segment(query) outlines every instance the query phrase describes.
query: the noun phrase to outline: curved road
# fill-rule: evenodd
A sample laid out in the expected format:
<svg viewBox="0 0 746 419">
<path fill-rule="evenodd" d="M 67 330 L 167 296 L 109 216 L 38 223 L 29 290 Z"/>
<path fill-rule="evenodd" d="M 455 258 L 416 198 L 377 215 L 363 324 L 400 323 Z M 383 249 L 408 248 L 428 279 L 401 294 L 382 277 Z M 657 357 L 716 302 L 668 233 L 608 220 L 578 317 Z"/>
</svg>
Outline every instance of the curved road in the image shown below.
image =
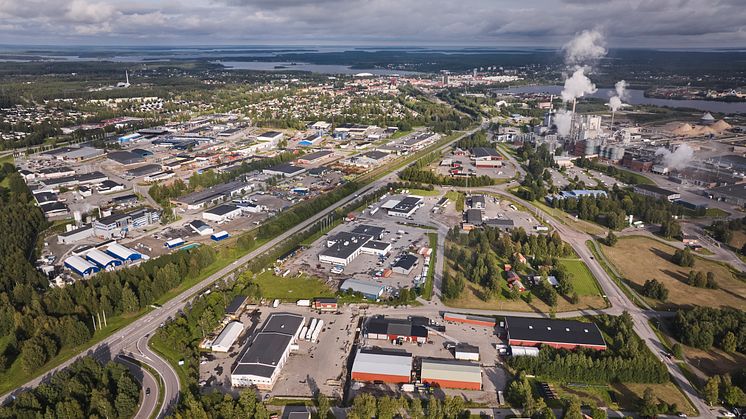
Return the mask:
<svg viewBox="0 0 746 419">
<path fill-rule="evenodd" d="M 137 413 L 135 414 L 134 419 L 148 419 L 152 417 L 158 404 L 159 396 L 158 385 L 155 377 L 148 371 L 129 357 L 122 355 L 117 356 L 116 361 L 126 366 L 141 385 L 141 396 L 140 405 Z M 146 389 L 151 389 L 148 395 Z"/>
</svg>

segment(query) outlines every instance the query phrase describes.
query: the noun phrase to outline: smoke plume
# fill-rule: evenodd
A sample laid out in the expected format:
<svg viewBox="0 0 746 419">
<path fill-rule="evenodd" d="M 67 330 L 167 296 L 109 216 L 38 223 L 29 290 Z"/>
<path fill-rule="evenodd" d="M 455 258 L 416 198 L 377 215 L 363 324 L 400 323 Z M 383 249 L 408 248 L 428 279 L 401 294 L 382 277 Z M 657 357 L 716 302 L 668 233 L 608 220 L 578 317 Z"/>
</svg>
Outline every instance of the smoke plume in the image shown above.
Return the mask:
<svg viewBox="0 0 746 419">
<path fill-rule="evenodd" d="M 586 65 L 603 57 L 607 53 L 604 43 L 604 39 L 600 32 L 593 30 L 585 30 L 578 34 L 570 41 L 564 45 L 563 49 L 565 56 L 565 62 L 569 65 L 579 66 Z"/>
<path fill-rule="evenodd" d="M 566 136 L 570 134 L 572 122 L 573 112 L 564 109 L 560 109 L 562 110 L 557 111 L 554 117 L 554 123 L 557 128 L 557 133 L 561 136 Z"/>
<path fill-rule="evenodd" d="M 621 80 L 615 84 L 615 88 L 617 96 L 622 100 L 626 100 L 627 98 L 627 91 L 626 93 L 627 84 L 625 80 Z"/>
<path fill-rule="evenodd" d="M 687 167 L 693 156 L 693 152 L 692 148 L 685 144 L 682 144 L 673 152 L 663 147 L 658 148 L 656 151 L 656 156 L 662 156 L 662 163 L 669 169 L 679 170 Z"/>
<path fill-rule="evenodd" d="M 587 94 L 591 94 L 596 92 L 597 88 L 585 74 L 585 68 L 581 67 L 574 71 L 571 77 L 565 80 L 564 87 L 561 93 L 561 96 L 564 102 L 569 102 L 577 98 L 582 97 Z"/>
</svg>

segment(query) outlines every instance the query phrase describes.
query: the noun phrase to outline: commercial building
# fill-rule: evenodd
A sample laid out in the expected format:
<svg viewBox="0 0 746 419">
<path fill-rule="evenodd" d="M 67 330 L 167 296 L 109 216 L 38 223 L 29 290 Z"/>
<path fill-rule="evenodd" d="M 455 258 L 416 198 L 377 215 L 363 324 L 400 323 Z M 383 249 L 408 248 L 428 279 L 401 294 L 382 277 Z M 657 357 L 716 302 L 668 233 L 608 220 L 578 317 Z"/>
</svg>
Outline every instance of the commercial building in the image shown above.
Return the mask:
<svg viewBox="0 0 746 419">
<path fill-rule="evenodd" d="M 313 302 L 313 308 L 320 311 L 327 311 L 329 312 L 338 310 L 338 300 L 335 298 L 316 298 Z"/>
<path fill-rule="evenodd" d="M 374 282 L 352 279 L 346 279 L 339 289 L 344 292 L 360 293 L 365 298 L 372 300 L 378 300 L 383 293 L 384 289 L 383 285 Z"/>
<path fill-rule="evenodd" d="M 224 204 L 208 210 L 204 211 L 202 214 L 203 219 L 220 223 L 233 219 L 241 215 L 242 211 L 239 207 L 229 204 Z"/>
<path fill-rule="evenodd" d="M 562 191 L 558 194 L 549 196 L 547 196 L 547 201 L 552 201 L 553 199 L 557 199 L 561 200 L 566 199 L 578 199 L 582 197 L 607 197 L 606 191 L 602 190 L 572 190 L 568 191 Z"/>
<path fill-rule="evenodd" d="M 191 193 L 176 199 L 174 202 L 179 205 L 186 206 L 187 209 L 193 210 L 202 208 L 224 202 L 235 196 L 246 194 L 252 190 L 252 185 L 242 181 L 233 181 L 214 186 L 200 191 Z"/>
<path fill-rule="evenodd" d="M 78 228 L 58 234 L 58 244 L 71 244 L 92 237 L 94 234 L 94 230 L 91 224 L 87 224 Z"/>
<path fill-rule="evenodd" d="M 482 390 L 482 383 L 481 368 L 479 364 L 466 361 L 425 358 L 421 360 L 420 378 L 422 382 L 438 387 L 471 390 Z"/>
<path fill-rule="evenodd" d="M 100 270 L 97 266 L 77 255 L 73 255 L 65 259 L 64 265 L 68 268 L 82 277 L 86 277 L 99 271 Z"/>
<path fill-rule="evenodd" d="M 419 259 L 416 255 L 409 253 L 398 259 L 392 267 L 393 272 L 400 274 L 407 275 L 416 267 Z"/>
<path fill-rule="evenodd" d="M 390 208 L 386 208 L 388 215 L 402 217 L 408 217 L 412 216 L 417 209 L 419 209 L 423 202 L 422 198 L 417 196 L 408 196 L 400 201 L 391 200 L 387 203 L 394 203 Z"/>
<path fill-rule="evenodd" d="M 210 349 L 215 352 L 228 352 L 233 345 L 244 330 L 244 324 L 238 321 L 230 321 L 223 329 L 213 342 Z"/>
<path fill-rule="evenodd" d="M 473 164 L 477 167 L 498 167 L 502 166 L 502 157 L 495 148 L 483 147 L 475 147 L 470 150 L 471 158 Z"/>
<path fill-rule="evenodd" d="M 272 131 L 268 131 L 257 136 L 256 139 L 263 142 L 269 142 L 273 144 L 276 144 L 284 138 L 284 134 L 282 132 Z"/>
<path fill-rule="evenodd" d="M 93 221 L 93 226 L 95 235 L 106 239 L 117 237 L 124 237 L 130 229 L 140 228 L 154 223 L 159 221 L 160 214 L 156 211 L 148 208 L 144 208 L 127 213 L 115 213 L 110 215 Z"/>
<path fill-rule="evenodd" d="M 363 348 L 358 350 L 352 365 L 351 374 L 351 379 L 358 381 L 383 382 L 396 384 L 407 383 L 411 382 L 412 370 L 412 354 L 402 350 L 385 349 L 375 348 Z"/>
<path fill-rule="evenodd" d="M 306 169 L 302 167 L 297 166 L 287 163 L 283 163 L 262 170 L 262 172 L 267 175 L 271 176 L 292 177 L 303 173 Z"/>
<path fill-rule="evenodd" d="M 664 199 L 669 201 L 673 201 L 681 198 L 680 193 L 672 191 L 652 185 L 634 185 L 634 191 L 640 195 L 649 196 L 658 199 Z"/>
<path fill-rule="evenodd" d="M 303 155 L 296 160 L 298 164 L 316 164 L 328 158 L 333 155 L 333 151 L 329 150 L 322 150 Z"/>
<path fill-rule="evenodd" d="M 363 331 L 363 335 L 366 339 L 424 343 L 427 341 L 428 333 L 427 323 L 421 322 L 416 319 L 401 319 L 391 318 L 380 315 L 369 318 L 365 323 Z"/>
<path fill-rule="evenodd" d="M 126 171 L 125 176 L 129 178 L 135 178 L 148 175 L 154 174 L 162 171 L 162 166 L 159 164 L 146 164 L 144 165 L 135 167 Z"/>
<path fill-rule="evenodd" d="M 391 249 L 391 243 L 374 240 L 372 234 L 359 233 L 359 228 L 351 232 L 341 232 L 332 237 L 327 240 L 327 247 L 319 253 L 319 262 L 345 266 L 362 253 L 377 255 L 386 255 Z M 371 233 L 376 234 L 378 230 L 372 230 Z"/>
<path fill-rule="evenodd" d="M 202 236 L 210 235 L 214 233 L 214 229 L 201 220 L 194 220 L 187 224 L 194 232 Z"/>
<path fill-rule="evenodd" d="M 238 319 L 241 315 L 246 307 L 247 297 L 243 295 L 236 295 L 226 307 L 225 312 L 226 315 L 234 319 Z"/>
<path fill-rule="evenodd" d="M 595 324 L 571 320 L 558 320 L 535 318 L 513 317 L 505 317 L 505 327 L 507 331 L 507 337 L 509 345 L 535 347 L 543 345 L 548 345 L 556 348 L 571 349 L 582 347 L 600 350 L 605 350 L 607 346 L 599 329 Z"/>
<path fill-rule="evenodd" d="M 483 326 L 490 327 L 495 327 L 496 323 L 495 318 L 481 316 L 461 314 L 457 313 L 446 312 L 443 316 L 445 321 Z"/>
<path fill-rule="evenodd" d="M 139 163 L 144 160 L 143 156 L 129 151 L 112 151 L 107 154 L 107 158 L 120 164 L 125 165 L 129 165 Z"/>
<path fill-rule="evenodd" d="M 231 374 L 231 383 L 233 387 L 248 387 L 253 385 L 262 390 L 271 390 L 296 343 L 299 334 L 305 322 L 305 318 L 300 315 L 288 313 L 271 313 L 244 353 L 240 357 Z"/>
</svg>

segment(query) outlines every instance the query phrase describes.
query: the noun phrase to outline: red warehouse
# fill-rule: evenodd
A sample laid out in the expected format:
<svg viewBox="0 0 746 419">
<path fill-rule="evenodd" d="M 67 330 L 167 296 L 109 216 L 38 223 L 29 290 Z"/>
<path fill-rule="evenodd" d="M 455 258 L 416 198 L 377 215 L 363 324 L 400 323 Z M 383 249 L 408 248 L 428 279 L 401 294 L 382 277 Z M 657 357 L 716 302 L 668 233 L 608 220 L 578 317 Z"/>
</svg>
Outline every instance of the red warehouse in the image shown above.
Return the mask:
<svg viewBox="0 0 746 419">
<path fill-rule="evenodd" d="M 543 345 L 548 345 L 560 349 L 574 349 L 578 347 L 583 347 L 598 350 L 606 350 L 607 346 L 601 333 L 596 324 L 569 320 L 556 320 L 535 318 L 513 317 L 505 317 L 505 324 L 509 346 L 522 346 L 537 347 Z"/>
<path fill-rule="evenodd" d="M 363 348 L 358 351 L 354 360 L 351 372 L 351 380 L 362 381 L 394 383 L 396 384 L 407 383 L 411 382 L 412 360 L 413 362 L 412 354 L 402 350 L 371 348 Z"/>
</svg>

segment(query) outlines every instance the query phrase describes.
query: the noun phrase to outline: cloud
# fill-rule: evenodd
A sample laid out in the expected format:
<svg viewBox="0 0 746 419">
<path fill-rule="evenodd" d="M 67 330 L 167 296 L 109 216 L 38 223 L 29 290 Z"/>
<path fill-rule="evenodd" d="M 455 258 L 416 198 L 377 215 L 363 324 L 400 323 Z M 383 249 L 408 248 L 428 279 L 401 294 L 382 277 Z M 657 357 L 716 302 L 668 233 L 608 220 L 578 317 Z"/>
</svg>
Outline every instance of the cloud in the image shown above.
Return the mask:
<svg viewBox="0 0 746 419">
<path fill-rule="evenodd" d="M 591 0 L 500 0 L 463 0 L 456 2 L 449 0 L 199 0 L 184 2 L 168 0 L 0 0 L 0 38 L 5 43 L 27 42 L 126 44 L 131 42 L 200 44 L 283 43 L 333 43 L 347 45 L 358 43 L 384 44 L 477 45 L 505 46 L 516 45 L 560 46 L 589 27 L 602 28 L 610 47 L 658 46 L 664 47 L 723 46 L 743 46 L 746 42 L 746 11 L 741 0 L 709 0 L 706 5 L 690 0 L 601 0 L 602 6 Z M 596 53 L 606 45 L 591 43 Z M 147 18 L 153 18 L 152 25 L 147 25 Z"/>
</svg>

